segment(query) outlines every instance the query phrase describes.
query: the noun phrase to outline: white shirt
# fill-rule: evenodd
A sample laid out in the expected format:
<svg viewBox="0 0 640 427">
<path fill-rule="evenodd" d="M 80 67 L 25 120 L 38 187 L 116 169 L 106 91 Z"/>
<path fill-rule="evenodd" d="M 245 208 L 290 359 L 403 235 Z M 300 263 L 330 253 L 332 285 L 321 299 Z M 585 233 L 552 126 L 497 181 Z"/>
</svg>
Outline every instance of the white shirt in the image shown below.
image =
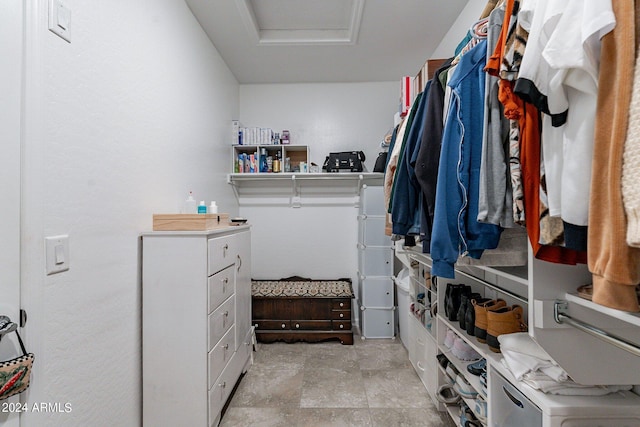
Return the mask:
<svg viewBox="0 0 640 427">
<path fill-rule="evenodd" d="M 548 85 L 548 102 L 550 111 L 560 111 L 564 108 L 568 108 L 567 122 L 560 128 L 561 132 L 552 131 L 554 137 L 543 140 L 549 197 L 557 197 L 557 186 L 552 185 L 560 179 L 560 212 L 563 220 L 574 225 L 588 225 L 588 208 L 591 179 L 591 168 L 598 87 L 598 78 L 601 38 L 615 27 L 615 18 L 610 0 L 568 0 L 564 10 L 542 52 L 543 59 L 553 70 Z"/>
</svg>

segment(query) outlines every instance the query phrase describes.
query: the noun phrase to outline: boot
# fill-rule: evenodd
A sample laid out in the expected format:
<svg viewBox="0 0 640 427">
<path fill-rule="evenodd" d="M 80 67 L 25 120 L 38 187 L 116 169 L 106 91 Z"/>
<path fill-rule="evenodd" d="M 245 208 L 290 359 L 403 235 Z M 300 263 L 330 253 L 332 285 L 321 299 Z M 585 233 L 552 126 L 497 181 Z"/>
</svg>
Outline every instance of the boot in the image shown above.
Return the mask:
<svg viewBox="0 0 640 427">
<path fill-rule="evenodd" d="M 474 336 L 475 322 L 475 310 L 473 302 L 475 300 L 476 304 L 485 303 L 492 300 L 489 298 L 485 298 L 480 297 L 476 298 L 471 298 L 468 302 L 466 309 L 465 316 L 465 325 L 466 333 L 471 336 Z"/>
<path fill-rule="evenodd" d="M 527 331 L 527 327 L 523 318 L 523 308 L 517 304 L 510 307 L 503 307 L 486 313 L 487 317 L 487 343 L 491 351 L 496 352 L 500 352 L 500 345 L 498 339 L 498 335 Z"/>
<path fill-rule="evenodd" d="M 499 309 L 506 306 L 506 302 L 500 298 L 495 300 L 491 300 L 487 302 L 474 304 L 475 316 L 475 323 L 474 334 L 479 342 L 486 343 L 487 329 L 487 312 Z"/>
<path fill-rule="evenodd" d="M 445 310 L 446 316 L 449 321 L 457 321 L 457 316 L 461 301 L 461 297 L 463 293 L 471 293 L 471 287 L 461 284 L 447 284 L 447 291 L 445 295 L 446 301 Z"/>
<path fill-rule="evenodd" d="M 476 293 L 466 293 L 461 296 L 461 301 L 457 316 L 460 327 L 463 331 L 466 329 L 466 312 L 468 307 L 473 299 L 478 300 L 482 298 L 480 294 Z"/>
</svg>

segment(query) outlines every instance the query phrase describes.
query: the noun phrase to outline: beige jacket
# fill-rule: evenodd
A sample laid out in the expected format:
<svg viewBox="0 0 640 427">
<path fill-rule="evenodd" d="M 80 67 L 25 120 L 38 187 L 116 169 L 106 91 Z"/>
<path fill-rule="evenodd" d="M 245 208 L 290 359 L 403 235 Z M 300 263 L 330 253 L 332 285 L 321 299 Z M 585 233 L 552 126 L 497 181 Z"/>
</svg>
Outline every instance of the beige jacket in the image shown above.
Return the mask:
<svg viewBox="0 0 640 427">
<path fill-rule="evenodd" d="M 602 38 L 597 112 L 596 116 L 592 182 L 589 211 L 588 266 L 593 275 L 593 301 L 606 306 L 632 312 L 640 311 L 634 286 L 640 281 L 640 249 L 626 245 L 626 233 L 627 227 L 621 191 L 623 154 L 627 131 L 628 114 L 633 84 L 633 68 L 635 60 L 635 43 L 634 3 L 627 0 L 613 0 L 613 7 L 616 19 L 616 28 Z"/>
</svg>

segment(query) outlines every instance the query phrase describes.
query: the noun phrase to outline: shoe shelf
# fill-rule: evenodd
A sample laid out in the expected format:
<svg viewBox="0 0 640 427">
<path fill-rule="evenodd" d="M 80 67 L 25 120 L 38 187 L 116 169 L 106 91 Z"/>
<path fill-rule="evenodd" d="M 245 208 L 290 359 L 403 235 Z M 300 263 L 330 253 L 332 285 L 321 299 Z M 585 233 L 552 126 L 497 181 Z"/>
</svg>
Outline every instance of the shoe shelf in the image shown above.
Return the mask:
<svg viewBox="0 0 640 427">
<path fill-rule="evenodd" d="M 436 338 L 435 327 L 433 327 L 434 321 L 432 311 L 433 305 L 437 300 L 437 294 L 429 287 L 425 284 L 424 279 L 419 276 L 410 275 L 410 295 L 412 306 L 410 309 L 412 314 L 431 335 Z"/>
<path fill-rule="evenodd" d="M 442 323 L 443 339 L 447 328 L 451 329 L 477 352 L 483 357 L 487 359 L 487 363 L 501 364 L 502 356 L 500 353 L 496 353 L 490 350 L 487 344 L 478 342 L 476 338 L 477 337 L 468 335 L 465 331 L 462 330 L 457 322 L 452 322 L 441 315 L 437 315 L 438 321 Z M 451 350 L 447 348 L 444 344 L 439 342 L 439 347 L 443 353 L 450 352 Z M 466 362 L 465 371 L 466 373 L 466 365 L 476 362 L 474 361 L 460 361 L 462 363 Z"/>
<path fill-rule="evenodd" d="M 476 363 L 474 362 L 461 361 L 454 356 L 451 352 L 444 352 L 450 362 L 454 365 L 459 372 L 462 372 L 462 369 L 466 369 L 467 364 Z M 478 376 L 476 380 L 473 380 L 474 375 L 470 374 L 470 377 L 466 376 L 465 377 L 475 390 L 478 391 L 478 396 L 485 400 L 486 400 L 486 395 L 482 393 L 482 389 L 479 378 Z M 485 425 L 487 424 L 481 420 L 481 416 L 475 410 L 475 399 L 461 396 L 461 398 L 467 405 L 478 419 Z M 454 404 L 445 404 L 447 411 L 451 414 L 449 410 L 455 407 L 457 411 L 457 417 L 453 420 L 457 422 L 460 416 L 460 407 L 458 403 Z M 445 379 L 444 381 L 448 381 L 449 377 L 445 369 L 438 363 L 438 367 Z"/>
<path fill-rule="evenodd" d="M 451 404 L 453 405 L 445 405 L 446 409 L 447 412 L 457 427 L 465 427 L 460 424 L 461 410 L 460 406 L 456 404 Z"/>
<path fill-rule="evenodd" d="M 442 354 L 445 354 L 448 359 L 453 365 L 459 373 L 463 375 L 464 377 L 469 383 L 479 394 L 481 396 L 486 399 L 486 395 L 483 391 L 480 381 L 480 377 L 472 374 L 467 371 L 467 366 L 474 363 L 479 360 L 469 361 L 462 361 L 452 354 L 450 350 L 445 347 L 441 347 Z M 441 368 L 441 369 L 445 374 L 445 382 L 448 377 L 445 370 Z"/>
</svg>

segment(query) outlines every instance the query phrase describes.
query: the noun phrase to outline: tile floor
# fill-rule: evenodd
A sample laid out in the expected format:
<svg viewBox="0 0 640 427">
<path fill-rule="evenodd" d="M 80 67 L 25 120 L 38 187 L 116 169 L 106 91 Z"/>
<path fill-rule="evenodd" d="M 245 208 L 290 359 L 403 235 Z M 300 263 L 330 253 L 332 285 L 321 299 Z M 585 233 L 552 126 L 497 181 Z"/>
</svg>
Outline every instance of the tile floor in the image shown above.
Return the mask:
<svg viewBox="0 0 640 427">
<path fill-rule="evenodd" d="M 254 355 L 254 364 L 239 384 L 221 421 L 221 427 L 261 426 L 266 427 L 284 426 L 288 427 L 301 426 L 335 427 L 360 426 L 384 427 L 403 426 L 450 427 L 454 425 L 445 413 L 441 414 L 435 408 L 409 361 L 407 352 L 399 340 L 362 340 L 357 336 L 353 346 L 345 346 L 337 342 L 309 344 L 305 343 L 288 344 L 284 343 L 258 344 L 258 350 Z"/>
</svg>

